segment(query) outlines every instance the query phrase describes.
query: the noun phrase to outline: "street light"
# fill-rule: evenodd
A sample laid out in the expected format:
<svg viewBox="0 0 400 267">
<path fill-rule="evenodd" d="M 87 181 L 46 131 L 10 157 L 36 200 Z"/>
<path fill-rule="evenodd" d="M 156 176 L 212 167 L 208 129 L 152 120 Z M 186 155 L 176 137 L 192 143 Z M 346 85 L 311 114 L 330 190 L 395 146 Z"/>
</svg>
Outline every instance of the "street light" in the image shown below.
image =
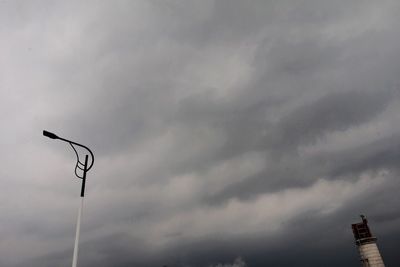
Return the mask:
<svg viewBox="0 0 400 267">
<path fill-rule="evenodd" d="M 62 138 L 53 133 L 43 130 L 43 135 L 52 139 L 57 139 L 66 142 L 70 144 L 75 153 L 77 158 L 77 162 L 75 166 L 75 171 L 74 169 L 75 174 L 78 178 L 82 179 L 81 190 L 81 203 L 78 214 L 75 240 L 73 256 L 72 267 L 77 267 L 77 262 L 79 242 L 80 226 L 83 207 L 84 194 L 85 192 L 86 174 L 92 167 L 94 163 L 94 156 L 91 150 L 87 147 L 81 144 Z M 75 146 L 79 146 L 85 149 L 90 153 L 91 158 L 91 162 L 88 166 L 88 154 L 85 155 L 85 160 L 83 164 L 80 160 L 79 155 L 75 147 Z M 81 176 L 78 172 L 78 168 L 82 172 Z"/>
</svg>

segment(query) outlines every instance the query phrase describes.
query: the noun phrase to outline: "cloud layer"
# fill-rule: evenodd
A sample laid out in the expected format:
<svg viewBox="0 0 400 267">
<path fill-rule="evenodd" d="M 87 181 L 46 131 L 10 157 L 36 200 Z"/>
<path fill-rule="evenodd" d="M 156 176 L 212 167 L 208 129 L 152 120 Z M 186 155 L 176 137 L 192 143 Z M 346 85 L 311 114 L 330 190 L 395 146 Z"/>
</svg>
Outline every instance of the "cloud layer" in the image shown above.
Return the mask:
<svg viewBox="0 0 400 267">
<path fill-rule="evenodd" d="M 64 143 L 52 141 L 41 136 L 41 130 L 47 129 L 67 138 L 81 142 L 95 150 L 96 162 L 88 177 L 81 238 L 80 266 L 236 266 L 355 266 L 358 261 L 350 226 L 362 212 L 368 216 L 387 265 L 398 263 L 399 215 L 400 106 L 399 2 L 392 0 L 379 1 L 260 1 L 121 1 L 49 2 L 4 1 L 0 3 L 1 70 L 0 75 L 0 114 L 3 124 L 0 158 L 3 166 L 0 171 L 1 189 L 0 266 L 68 266 L 71 260 L 80 181 L 73 177 L 74 155 Z M 240 255 L 246 262 L 238 260 L 226 265 Z"/>
</svg>

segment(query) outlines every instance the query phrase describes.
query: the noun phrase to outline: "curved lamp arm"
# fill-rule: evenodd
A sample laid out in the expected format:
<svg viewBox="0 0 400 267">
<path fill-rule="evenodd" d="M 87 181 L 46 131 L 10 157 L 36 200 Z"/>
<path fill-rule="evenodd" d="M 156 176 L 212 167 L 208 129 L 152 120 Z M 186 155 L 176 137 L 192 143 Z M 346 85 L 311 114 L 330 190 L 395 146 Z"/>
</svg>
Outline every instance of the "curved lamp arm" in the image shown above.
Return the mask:
<svg viewBox="0 0 400 267">
<path fill-rule="evenodd" d="M 86 146 L 83 145 L 64 138 L 62 138 L 53 133 L 43 130 L 43 135 L 52 139 L 58 139 L 62 141 L 64 141 L 70 144 L 76 155 L 77 159 L 77 163 L 75 167 L 75 174 L 77 177 L 82 179 L 84 177 L 82 177 L 77 174 L 77 170 L 78 168 L 83 171 L 85 172 L 89 171 L 92 167 L 94 163 L 94 155 L 92 151 Z M 76 149 L 75 149 L 74 145 L 79 146 L 85 149 L 90 153 L 91 157 L 91 162 L 89 166 L 85 168 L 87 169 L 86 170 L 80 166 L 84 166 L 84 163 L 81 162 L 79 158 L 79 154 L 78 154 Z"/>
<path fill-rule="evenodd" d="M 79 156 L 74 146 L 75 145 L 82 147 L 88 151 L 90 153 L 91 157 L 91 162 L 89 166 L 87 167 L 86 171 L 89 171 L 92 167 L 94 163 L 94 155 L 91 150 L 87 147 L 83 145 L 77 143 L 66 139 L 60 138 L 59 139 L 61 140 L 69 143 L 73 149 L 77 157 L 79 163 L 83 164 L 83 163 L 79 161 Z"/>
</svg>

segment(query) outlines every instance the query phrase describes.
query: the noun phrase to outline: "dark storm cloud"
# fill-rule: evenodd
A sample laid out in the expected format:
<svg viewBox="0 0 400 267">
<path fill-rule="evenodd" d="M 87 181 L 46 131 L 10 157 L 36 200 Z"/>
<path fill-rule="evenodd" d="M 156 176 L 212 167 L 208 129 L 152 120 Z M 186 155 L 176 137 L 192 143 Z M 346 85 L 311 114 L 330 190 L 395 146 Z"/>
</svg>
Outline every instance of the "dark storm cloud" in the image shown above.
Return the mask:
<svg viewBox="0 0 400 267">
<path fill-rule="evenodd" d="M 385 144 L 392 146 L 398 143 L 395 139 L 385 140 L 379 140 L 379 144 L 371 144 L 366 148 L 353 149 L 333 155 L 319 155 L 310 159 L 305 159 L 304 156 L 298 154 L 297 148 L 302 145 L 314 144 L 318 139 L 323 139 L 326 133 L 334 131 L 346 131 L 349 127 L 353 127 L 371 120 L 384 110 L 390 100 L 391 92 L 374 93 L 352 91 L 327 95 L 313 102 L 295 109 L 275 123 L 268 123 L 262 120 L 260 115 L 266 112 L 243 112 L 235 118 L 235 127 L 227 128 L 233 133 L 228 136 L 234 140 L 227 142 L 227 148 L 230 152 L 236 147 L 235 153 L 242 153 L 246 150 L 258 150 L 262 149 L 267 153 L 274 154 L 270 160 L 274 161 L 274 165 L 263 171 L 245 179 L 240 183 L 231 185 L 225 189 L 225 194 L 218 193 L 217 199 L 226 199 L 227 195 L 231 196 L 254 196 L 255 193 L 272 192 L 279 189 L 308 185 L 314 181 L 316 177 L 321 176 L 335 178 L 350 174 L 353 170 L 346 170 L 346 166 L 357 168 L 356 172 L 370 169 L 383 168 L 385 163 L 389 163 L 389 159 L 397 160 L 392 153 L 385 149 Z M 326 165 L 322 170 L 313 166 L 317 162 L 329 163 L 329 169 Z M 251 130 L 253 131 L 251 138 L 247 132 Z M 283 157 L 289 157 L 289 160 L 281 160 Z M 229 118 L 228 114 L 220 117 Z M 395 151 L 395 147 L 389 149 Z M 380 154 L 377 150 L 383 150 Z"/>
<path fill-rule="evenodd" d="M 390 95 L 386 92 L 375 93 L 361 92 L 351 92 L 339 93 L 325 96 L 315 102 L 298 108 L 294 110 L 289 114 L 283 118 L 277 127 L 278 131 L 277 135 L 279 139 L 276 145 L 280 148 L 285 145 L 296 147 L 301 144 L 309 144 L 314 142 L 328 132 L 337 131 L 344 131 L 351 127 L 357 126 L 368 121 L 378 114 L 383 111 L 387 103 L 390 99 Z"/>
<path fill-rule="evenodd" d="M 43 140 L 39 133 L 45 128 L 87 145 L 95 151 L 96 163 L 89 176 L 82 228 L 80 266 L 163 266 L 200 267 L 251 266 L 352 266 L 359 263 L 349 227 L 361 212 L 368 215 L 374 232 L 382 243 L 382 253 L 390 266 L 398 261 L 392 248 L 399 235 L 398 167 L 400 139 L 399 115 L 399 4 L 395 1 L 366 2 L 348 1 L 197 1 L 154 1 L 48 2 L 34 5 L 23 1 L 1 3 L 2 71 L 0 76 L 1 114 L 3 130 L 0 178 L 2 182 L 1 206 L 0 251 L 1 266 L 61 266 L 70 264 L 72 249 L 79 180 L 72 180 L 73 153 L 62 143 Z"/>
</svg>

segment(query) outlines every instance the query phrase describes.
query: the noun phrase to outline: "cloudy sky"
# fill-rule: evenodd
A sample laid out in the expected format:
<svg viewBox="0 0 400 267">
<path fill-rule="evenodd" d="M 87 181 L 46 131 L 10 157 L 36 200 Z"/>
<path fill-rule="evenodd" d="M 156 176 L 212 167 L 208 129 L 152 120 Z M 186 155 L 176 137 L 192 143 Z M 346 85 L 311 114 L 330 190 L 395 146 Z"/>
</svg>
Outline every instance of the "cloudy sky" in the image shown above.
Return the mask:
<svg viewBox="0 0 400 267">
<path fill-rule="evenodd" d="M 359 266 L 359 261 L 349 224 L 360 221 L 358 214 L 367 214 L 387 266 L 397 266 L 399 261 L 400 219 L 400 2 L 396 0 L 366 1 L 293 0 L 271 1 L 202 0 L 196 1 L 151 0 L 112 1 L 16 1 L 0 0 L 0 116 L 2 125 L 0 161 L 0 267 L 50 267 L 71 265 L 76 219 L 79 202 L 80 182 L 73 174 L 75 157 L 68 144 L 43 137 L 42 130 L 47 129 L 67 138 L 86 144 L 95 152 L 96 162 L 88 177 L 81 235 L 79 266 L 118 267 L 138 266 L 201 267 L 278 267 Z"/>
</svg>

